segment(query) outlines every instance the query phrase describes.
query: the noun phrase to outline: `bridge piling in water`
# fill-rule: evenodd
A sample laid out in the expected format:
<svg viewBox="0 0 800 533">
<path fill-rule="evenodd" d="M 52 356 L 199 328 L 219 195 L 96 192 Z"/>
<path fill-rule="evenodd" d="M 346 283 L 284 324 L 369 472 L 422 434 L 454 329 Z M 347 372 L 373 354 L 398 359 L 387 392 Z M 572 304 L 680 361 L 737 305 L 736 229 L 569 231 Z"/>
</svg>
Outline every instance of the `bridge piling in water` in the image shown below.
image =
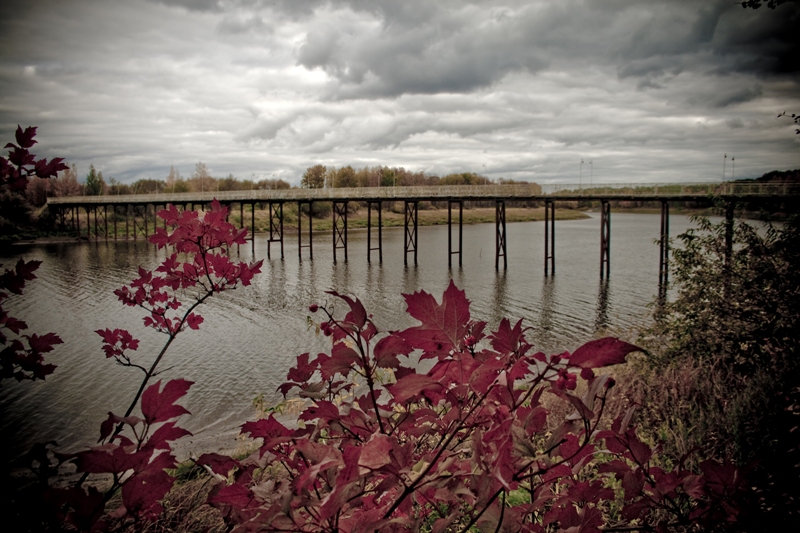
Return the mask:
<svg viewBox="0 0 800 533">
<path fill-rule="evenodd" d="M 555 202 L 548 199 L 545 203 L 545 248 L 544 259 L 545 277 L 549 276 L 548 265 L 550 268 L 550 272 L 555 276 Z"/>
<path fill-rule="evenodd" d="M 269 238 L 267 244 L 267 257 L 271 258 L 270 253 L 271 244 L 274 242 L 280 243 L 281 259 L 284 259 L 284 243 L 283 220 L 283 202 L 268 202 L 269 222 Z"/>
<path fill-rule="evenodd" d="M 345 263 L 348 259 L 347 234 L 347 221 L 348 201 L 339 202 L 334 201 L 332 205 L 333 228 L 333 262 L 337 263 L 337 248 L 344 248 Z"/>
<path fill-rule="evenodd" d="M 462 266 L 463 231 L 463 200 L 458 200 L 448 199 L 448 266 L 452 268 L 452 256 L 457 253 L 459 258 L 458 267 Z M 458 230 L 458 250 L 453 252 L 452 245 L 452 208 L 454 204 L 458 204 L 459 209 Z"/>
<path fill-rule="evenodd" d="M 506 201 L 543 201 L 545 209 L 545 277 L 555 274 L 555 202 L 560 201 L 583 201 L 589 199 L 601 202 L 601 280 L 610 277 L 610 201 L 642 201 L 661 202 L 661 228 L 659 238 L 659 294 L 665 294 L 669 279 L 669 202 L 687 201 L 710 205 L 724 202 L 724 271 L 729 277 L 733 259 L 734 213 L 736 202 L 745 201 L 796 207 L 800 198 L 800 188 L 787 185 L 725 183 L 723 189 L 715 184 L 681 184 L 679 194 L 675 184 L 642 192 L 629 187 L 586 194 L 577 190 L 555 190 L 543 195 L 540 186 L 532 184 L 424 187 L 390 187 L 343 189 L 308 189 L 195 192 L 191 193 L 47 198 L 56 223 L 62 229 L 72 229 L 79 238 L 83 239 L 82 212 L 86 215 L 86 240 L 100 241 L 100 229 L 108 242 L 113 223 L 114 241 L 119 239 L 119 216 L 125 217 L 125 239 L 137 239 L 140 232 L 144 238 L 150 237 L 149 216 L 150 206 L 156 213 L 159 206 L 171 204 L 195 210 L 198 204 L 202 210 L 215 198 L 229 208 L 239 202 L 240 226 L 244 229 L 244 204 L 250 204 L 251 250 L 255 258 L 255 208 L 269 208 L 270 230 L 266 256 L 271 257 L 271 243 L 280 243 L 283 259 L 283 202 L 296 202 L 298 209 L 298 257 L 302 261 L 302 248 L 309 248 L 309 259 L 313 259 L 313 202 L 333 203 L 333 255 L 336 262 L 339 248 L 344 248 L 347 262 L 347 202 L 364 202 L 368 208 L 367 262 L 371 262 L 371 251 L 377 250 L 382 263 L 382 202 L 404 202 L 404 264 L 408 265 L 410 252 L 414 253 L 414 265 L 418 264 L 418 210 L 420 201 L 448 202 L 448 266 L 452 267 L 454 253 L 459 255 L 459 266 L 463 265 L 463 201 L 495 201 L 495 269 L 500 270 L 500 257 L 507 270 Z M 453 235 L 453 208 L 457 203 L 459 207 L 459 243 L 456 251 Z M 372 223 L 372 207 L 378 207 L 378 247 L 373 246 Z M 308 242 L 303 244 L 303 210 L 306 203 L 309 221 Z M 154 218 L 154 229 L 159 226 Z M 113 215 L 112 224 L 107 219 Z"/>
<path fill-rule="evenodd" d="M 610 237 L 611 233 L 610 224 L 610 202 L 604 199 L 601 203 L 601 248 L 600 271 L 600 280 L 604 279 L 610 276 Z"/>
<path fill-rule="evenodd" d="M 408 256 L 409 252 L 413 251 L 414 265 L 417 266 L 417 248 L 418 226 L 418 201 L 409 200 L 405 200 L 404 205 L 404 265 L 408 265 Z"/>
<path fill-rule="evenodd" d="M 507 270 L 507 255 L 506 232 L 506 217 L 505 200 L 496 200 L 496 214 L 495 218 L 496 228 L 496 246 L 495 269 L 499 271 L 499 262 L 501 256 L 503 258 L 504 270 Z"/>
<path fill-rule="evenodd" d="M 305 246 L 309 248 L 309 259 L 313 261 L 313 201 L 301 201 L 303 200 L 297 202 L 298 210 L 298 256 L 300 261 L 302 261 L 302 250 Z M 306 246 L 302 244 L 302 204 L 308 204 L 309 232 L 309 242 Z"/>
<path fill-rule="evenodd" d="M 367 203 L 368 210 L 367 229 L 367 260 L 369 264 L 371 261 L 371 251 L 377 250 L 379 255 L 379 263 L 382 263 L 382 200 L 368 200 Z M 372 226 L 372 210 L 373 204 L 377 205 L 378 223 L 378 246 L 374 249 L 371 244 Z"/>
</svg>

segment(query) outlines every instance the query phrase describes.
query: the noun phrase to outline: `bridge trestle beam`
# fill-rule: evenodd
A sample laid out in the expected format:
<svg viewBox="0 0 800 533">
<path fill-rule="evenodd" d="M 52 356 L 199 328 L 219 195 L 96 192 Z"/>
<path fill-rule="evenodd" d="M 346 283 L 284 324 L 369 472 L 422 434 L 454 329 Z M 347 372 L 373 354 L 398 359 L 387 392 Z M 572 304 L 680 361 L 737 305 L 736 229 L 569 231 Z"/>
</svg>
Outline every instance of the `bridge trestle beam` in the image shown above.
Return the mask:
<svg viewBox="0 0 800 533">
<path fill-rule="evenodd" d="M 457 253 L 458 256 L 458 267 L 462 266 L 463 231 L 463 200 L 458 200 L 448 199 L 448 217 L 447 221 L 448 225 L 448 266 L 452 268 L 452 256 Z M 452 206 L 458 204 L 459 211 L 458 226 L 458 250 L 453 252 L 452 239 Z"/>
</svg>

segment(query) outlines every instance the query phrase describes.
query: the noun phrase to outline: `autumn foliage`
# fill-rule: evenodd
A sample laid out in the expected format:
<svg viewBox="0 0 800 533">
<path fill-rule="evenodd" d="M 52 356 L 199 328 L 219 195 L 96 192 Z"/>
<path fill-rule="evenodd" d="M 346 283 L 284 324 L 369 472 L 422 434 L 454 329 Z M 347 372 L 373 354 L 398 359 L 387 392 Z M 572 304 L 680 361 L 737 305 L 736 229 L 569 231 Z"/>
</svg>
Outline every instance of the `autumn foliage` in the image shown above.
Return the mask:
<svg viewBox="0 0 800 533">
<path fill-rule="evenodd" d="M 483 531 L 573 531 L 630 530 L 631 525 L 660 529 L 736 520 L 736 500 L 743 480 L 732 465 L 703 462 L 700 472 L 691 472 L 681 465 L 668 470 L 658 465 L 657 452 L 639 438 L 625 416 L 603 429 L 603 414 L 613 379 L 596 371 L 620 363 L 637 347 L 612 337 L 591 341 L 570 354 L 547 355 L 536 351 L 526 339 L 522 322 L 501 321 L 496 331 L 486 333 L 486 322 L 472 320 L 466 295 L 451 282 L 440 302 L 424 291 L 405 296 L 409 313 L 420 325 L 382 335 L 358 299 L 330 291 L 347 309 L 343 317 L 336 319 L 332 305 L 310 307 L 325 314 L 319 328 L 332 339 L 330 353 L 301 354 L 280 389 L 285 394 L 295 393 L 308 401 L 294 428 L 283 424 L 274 416 L 242 425 L 242 432 L 261 441 L 255 454 L 241 461 L 215 454 L 205 454 L 198 460 L 224 479 L 208 499 L 237 531 L 367 532 L 372 531 L 467 531 L 474 526 Z"/>
<path fill-rule="evenodd" d="M 7 268 L 0 273 L 0 379 L 13 378 L 19 381 L 43 379 L 54 371 L 56 366 L 51 363 L 45 363 L 44 354 L 52 351 L 54 346 L 63 342 L 57 335 L 51 332 L 43 335 L 27 332 L 28 326 L 23 320 L 10 316 L 4 306 L 6 301 L 14 295 L 22 296 L 26 283 L 36 278 L 34 273 L 42 263 L 38 261 L 25 261 L 20 259 L 13 268 Z M 7 191 L 14 193 L 25 191 L 30 177 L 37 177 L 45 179 L 55 177 L 58 171 L 68 168 L 63 162 L 62 158 L 38 159 L 28 150 L 36 143 L 35 137 L 37 128 L 29 127 L 24 130 L 18 125 L 15 136 L 16 143 L 7 143 L 4 148 L 10 151 L 7 157 L 0 157 L 0 193 Z"/>
<path fill-rule="evenodd" d="M 673 466 L 630 425 L 630 412 L 610 422 L 603 416 L 615 381 L 602 370 L 621 363 L 639 347 L 611 337 L 590 341 L 571 353 L 549 355 L 535 350 L 521 321 L 501 320 L 495 331 L 487 331 L 487 323 L 472 318 L 466 295 L 451 282 L 439 301 L 424 290 L 405 296 L 408 312 L 419 324 L 402 331 L 381 332 L 357 297 L 329 292 L 334 303 L 312 304 L 308 311 L 322 314 L 318 330 L 331 340 L 328 353 L 300 354 L 279 389 L 284 396 L 297 395 L 306 403 L 296 420 L 280 422 L 274 415 L 243 424 L 242 433 L 256 440 L 256 451 L 244 460 L 209 452 L 195 461 L 218 478 L 206 502 L 218 510 L 229 531 L 248 531 L 352 533 L 390 531 L 582 532 L 685 529 L 736 522 L 744 478 L 732 464 L 704 461 L 692 472 L 681 459 Z M 226 222 L 227 210 L 215 201 L 208 212 L 180 211 L 172 205 L 158 214 L 171 228 L 158 230 L 149 240 L 169 253 L 154 271 L 139 268 L 137 279 L 114 292 L 123 304 L 144 310 L 142 325 L 165 335 L 164 345 L 151 357 L 136 355 L 142 344 L 125 328 L 97 329 L 106 357 L 143 373 L 141 384 L 125 414 L 107 413 L 96 446 L 71 454 L 56 453 L 49 444 L 36 446 L 29 456 L 41 481 L 35 488 L 43 510 L 34 517 L 43 528 L 91 531 L 146 527 L 164 517 L 164 498 L 174 486 L 175 458 L 171 444 L 190 433 L 177 423 L 189 411 L 179 403 L 193 383 L 183 379 L 151 383 L 173 340 L 188 329 L 199 330 L 204 320 L 197 309 L 215 294 L 250 284 L 262 264 L 231 261 L 229 248 L 244 243 L 246 232 Z M 61 339 L 53 335 L 21 335 L 2 352 L 2 374 L 29 380 L 53 371 L 40 357 Z M 0 277 L 0 288 L 19 294 L 38 264 L 21 262 Z M 54 487 L 49 481 L 68 463 L 83 476 L 73 485 Z M 0 326 L 19 336 L 27 327 L 0 309 Z M 19 131 L 14 154 L 31 146 L 33 134 Z M 34 163 L 45 174 L 61 163 Z M 103 477 L 105 484 L 86 483 L 90 475 Z M 28 165 L 28 156 L 14 155 L 16 159 Z M 9 341 L 0 329 L 3 346 Z"/>
</svg>

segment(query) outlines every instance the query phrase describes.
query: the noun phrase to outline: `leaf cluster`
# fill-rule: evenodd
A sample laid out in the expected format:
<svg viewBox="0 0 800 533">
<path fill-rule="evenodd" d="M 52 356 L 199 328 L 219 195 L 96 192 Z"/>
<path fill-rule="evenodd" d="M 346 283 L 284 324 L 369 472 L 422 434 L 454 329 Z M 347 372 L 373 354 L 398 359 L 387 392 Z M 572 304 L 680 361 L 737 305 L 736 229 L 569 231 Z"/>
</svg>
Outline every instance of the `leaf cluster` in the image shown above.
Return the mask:
<svg viewBox="0 0 800 533">
<path fill-rule="evenodd" d="M 101 424 L 98 445 L 75 454 L 63 454 L 52 450 L 50 445 L 38 446 L 27 459 L 33 463 L 42 488 L 39 497 L 48 503 L 47 523 L 56 529 L 98 530 L 115 529 L 158 519 L 164 512 L 162 501 L 175 483 L 171 472 L 177 466 L 170 443 L 191 433 L 177 425 L 177 418 L 189 412 L 175 402 L 186 394 L 192 383 L 183 379 L 170 380 L 162 389 L 160 381 L 148 387 L 148 382 L 159 373 L 158 366 L 176 336 L 186 329 L 198 329 L 203 320 L 196 309 L 213 295 L 249 284 L 260 271 L 261 262 L 249 263 L 232 261 L 229 256 L 230 247 L 244 242 L 246 230 L 239 230 L 227 221 L 227 210 L 215 200 L 207 213 L 179 212 L 172 204 L 158 214 L 171 229 L 160 228 L 149 238 L 157 247 L 175 250 L 155 269 L 150 271 L 140 267 L 137 279 L 114 292 L 123 304 L 144 309 L 143 325 L 166 335 L 168 339 L 148 366 L 130 353 L 140 348 L 140 343 L 127 329 L 107 328 L 98 330 L 106 357 L 112 358 L 119 364 L 140 369 L 145 375 L 125 415 L 110 413 Z M 16 271 L 6 272 L 0 279 L 2 286 L 19 294 L 40 263 L 19 261 Z M 83 475 L 76 484 L 63 488 L 48 487 L 49 482 L 68 463 Z M 36 356 L 61 340 L 51 335 L 43 338 L 32 335 L 26 338 Z M 110 477 L 110 485 L 100 490 L 94 485 L 84 485 L 90 475 Z M 19 331 L 24 324 L 3 314 L 3 326 Z M 107 514 L 106 507 L 117 492 L 121 495 L 121 505 Z M 142 416 L 132 414 L 138 405 Z M 6 295 L 0 292 L 0 303 Z"/>
<path fill-rule="evenodd" d="M 486 323 L 472 320 L 466 295 L 451 282 L 440 303 L 424 290 L 405 296 L 409 313 L 420 325 L 382 335 L 358 299 L 330 291 L 348 308 L 344 318 L 336 318 L 332 308 L 314 305 L 309 310 L 325 314 L 319 328 L 331 339 L 331 353 L 301 354 L 280 389 L 285 395 L 294 391 L 309 402 L 292 430 L 274 416 L 242 425 L 242 432 L 261 441 L 258 451 L 243 461 L 208 453 L 198 460 L 223 479 L 208 498 L 234 530 L 326 532 L 407 531 L 467 531 L 475 527 L 483 531 L 594 531 L 630 528 L 683 527 L 719 518 L 723 509 L 730 511 L 725 520 L 736 520 L 735 496 L 741 489 L 741 473 L 732 466 L 708 462 L 698 474 L 681 466 L 670 471 L 657 466 L 655 451 L 638 438 L 627 416 L 605 431 L 600 426 L 612 378 L 594 371 L 621 362 L 638 347 L 610 337 L 589 342 L 571 354 L 547 355 L 532 348 L 521 321 L 502 320 L 496 331 L 486 333 Z M 569 409 L 549 409 L 542 396 L 546 393 Z M 616 502 L 619 516 L 609 515 L 610 502 Z M 428 362 L 428 372 L 418 371 L 419 362 Z M 268 475 L 278 469 L 283 475 Z"/>
</svg>

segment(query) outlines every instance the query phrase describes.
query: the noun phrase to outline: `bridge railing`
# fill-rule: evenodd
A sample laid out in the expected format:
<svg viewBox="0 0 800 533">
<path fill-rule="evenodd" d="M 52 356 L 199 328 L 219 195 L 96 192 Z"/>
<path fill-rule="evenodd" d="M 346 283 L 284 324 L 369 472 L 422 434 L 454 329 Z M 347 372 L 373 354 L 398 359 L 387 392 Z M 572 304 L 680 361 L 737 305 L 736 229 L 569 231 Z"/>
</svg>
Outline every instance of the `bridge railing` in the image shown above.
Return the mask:
<svg viewBox="0 0 800 533">
<path fill-rule="evenodd" d="M 328 201 L 340 199 L 357 200 L 381 199 L 386 200 L 421 199 L 476 198 L 502 198 L 563 197 L 607 198 L 616 196 L 663 197 L 732 195 L 737 196 L 800 196 L 800 184 L 790 183 L 755 183 L 745 182 L 707 183 L 617 184 L 600 184 L 589 187 L 575 184 L 534 184 L 471 185 L 310 189 L 297 188 L 291 189 L 219 191 L 125 195 L 52 197 L 47 202 L 54 205 L 63 204 L 189 203 L 209 202 L 215 198 L 224 202 L 249 201 L 286 201 L 311 200 Z"/>
<path fill-rule="evenodd" d="M 573 184 L 542 184 L 543 194 L 550 197 L 567 196 L 605 197 L 620 196 L 651 196 L 655 197 L 672 196 L 696 196 L 700 195 L 719 196 L 729 195 L 740 196 L 787 196 L 800 194 L 800 184 L 793 183 L 719 182 L 699 183 L 657 183 L 653 184 L 629 183 L 600 184 L 592 186 Z"/>
</svg>

